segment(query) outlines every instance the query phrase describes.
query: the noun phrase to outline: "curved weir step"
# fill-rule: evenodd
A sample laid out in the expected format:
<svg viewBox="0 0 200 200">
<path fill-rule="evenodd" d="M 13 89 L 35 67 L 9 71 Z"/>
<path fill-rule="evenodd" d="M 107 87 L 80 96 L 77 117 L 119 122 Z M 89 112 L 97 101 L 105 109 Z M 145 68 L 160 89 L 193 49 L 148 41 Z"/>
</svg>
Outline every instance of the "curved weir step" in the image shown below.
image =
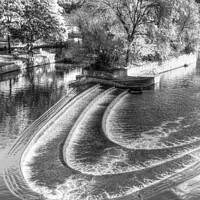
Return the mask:
<svg viewBox="0 0 200 200">
<path fill-rule="evenodd" d="M 38 133 L 38 132 L 42 131 L 46 129 L 54 123 L 55 118 L 57 118 L 61 115 L 72 105 L 78 100 L 101 87 L 97 85 L 76 96 L 76 91 L 73 91 L 69 93 L 69 94 L 65 96 L 58 102 L 33 123 L 19 136 L 14 144 L 7 153 L 5 162 L 4 171 L 3 173 L 6 184 L 13 194 L 22 199 L 27 196 L 33 196 L 33 199 L 41 199 L 41 195 L 36 192 L 35 191 L 34 193 L 25 180 L 21 170 L 21 157 L 27 147 Z M 19 183 L 16 186 L 15 182 Z"/>
<path fill-rule="evenodd" d="M 125 151 L 128 157 L 134 157 L 130 154 L 133 154 L 135 158 L 136 156 L 137 158 L 137 163 L 139 163 L 135 167 L 129 168 L 131 169 L 123 172 L 125 173 L 131 171 L 139 171 L 145 169 L 152 168 L 160 165 L 169 163 L 175 160 L 177 160 L 183 158 L 184 156 L 187 157 L 187 155 L 191 155 L 194 153 L 199 151 L 200 144 L 200 140 L 198 140 L 194 143 L 190 143 L 180 146 L 172 148 L 160 149 L 130 149 L 120 145 L 120 144 L 112 140 L 112 139 L 107 131 L 107 126 L 113 126 L 112 124 L 108 124 L 108 119 L 109 115 L 112 115 L 111 111 L 113 111 L 114 107 L 128 95 L 131 95 L 127 92 L 129 91 L 124 91 L 119 95 L 109 104 L 104 113 L 102 119 L 102 129 L 103 133 L 110 142 L 115 144 L 121 148 Z M 146 165 L 145 160 L 142 159 L 146 157 L 146 158 L 148 162 L 151 157 L 152 163 L 147 163 Z M 141 158 L 140 153 L 141 152 L 145 152 L 145 153 Z M 163 152 L 161 157 L 159 157 L 160 152 Z M 164 156 L 162 155 L 166 155 L 166 157 Z M 167 156 L 170 155 L 170 157 Z M 154 155 L 153 157 L 151 156 Z"/>
<path fill-rule="evenodd" d="M 21 159 L 21 169 L 16 168 L 12 165 L 5 168 L 11 186 L 16 196 L 20 195 L 26 198 L 36 198 L 34 191 L 38 195 L 37 199 L 52 199 L 56 200 L 71 199 L 81 200 L 90 199 L 137 199 L 148 199 L 163 191 L 196 175 L 200 169 L 199 164 L 193 164 L 200 160 L 199 143 L 195 146 L 197 153 L 190 151 L 188 156 L 184 148 L 184 155 L 178 157 L 174 159 L 169 158 L 168 164 L 165 167 L 165 172 L 169 173 L 167 178 L 163 178 L 163 174 L 160 171 L 163 163 L 157 166 L 148 167 L 144 165 L 142 169 L 133 169 L 125 173 L 119 173 L 125 171 L 123 167 L 129 159 L 133 161 L 135 156 L 145 155 L 149 152 L 157 154 L 155 150 L 149 151 L 137 150 L 137 151 L 124 148 L 108 140 L 103 133 L 102 118 L 106 113 L 106 109 L 109 104 L 114 101 L 120 101 L 124 94 L 118 89 L 111 88 L 107 90 L 98 86 L 89 91 L 72 99 L 66 106 L 36 133 L 30 142 L 28 142 Z M 158 179 L 151 184 L 146 184 L 145 179 L 150 180 L 153 173 L 153 181 L 158 175 Z M 109 164 L 120 167 L 111 172 Z M 189 150 L 194 149 L 192 145 L 188 145 Z M 120 185 L 118 184 L 120 179 L 124 182 Z M 19 176 L 14 176 L 20 171 Z M 173 150 L 166 150 L 163 152 L 170 151 L 166 154 Z M 176 155 L 177 151 L 171 152 Z M 118 100 L 115 100 L 116 96 L 118 96 Z M 63 150 L 67 149 L 63 155 Z M 127 162 L 127 167 L 131 164 Z M 185 169 L 180 172 L 180 168 Z M 114 163 L 109 162 L 114 160 Z"/>
<path fill-rule="evenodd" d="M 25 140 L 30 140 L 30 138 L 28 138 L 28 134 L 32 133 L 38 130 L 45 124 L 48 119 L 52 117 L 52 113 L 54 114 L 60 111 L 62 108 L 64 106 L 72 99 L 77 95 L 76 90 L 73 90 L 65 96 L 60 100 L 53 106 L 40 117 L 35 121 L 26 129 L 20 135 L 16 140 L 15 142 L 9 150 L 8 155 L 14 154 L 14 152 L 18 152 L 17 145 L 19 148 L 19 143 L 23 143 L 27 141 Z"/>
<path fill-rule="evenodd" d="M 106 108 L 109 104 L 115 97 L 121 93 L 121 90 L 113 88 L 110 88 L 95 98 L 85 109 L 81 114 L 72 128 L 65 142 L 63 149 L 63 156 L 65 163 L 73 169 L 81 172 L 82 173 L 90 174 L 90 172 L 83 170 L 87 168 L 82 161 L 85 159 L 94 159 L 94 156 L 88 154 L 91 149 L 89 149 L 89 145 L 93 145 L 95 151 L 95 145 L 99 145 L 96 149 L 101 147 L 102 149 L 105 142 L 105 138 L 101 138 L 102 134 L 101 125 L 101 120 L 104 112 Z M 101 149 L 96 150 L 95 157 L 101 153 Z M 80 149 L 76 152 L 76 148 L 82 148 L 82 152 Z"/>
<path fill-rule="evenodd" d="M 93 107 L 98 105 L 98 101 L 103 97 L 101 95 L 95 99 L 94 102 L 91 102 L 79 118 L 70 132 L 70 136 L 66 142 L 63 151 L 65 156 L 65 160 L 68 165 L 72 168 L 81 172 L 82 173 L 96 176 L 106 174 L 101 171 L 101 174 L 97 170 L 97 165 L 92 169 L 87 168 L 89 153 L 83 159 L 85 153 L 82 153 L 87 147 L 88 144 L 85 142 L 89 139 L 88 135 L 92 134 L 93 130 L 90 126 L 97 126 L 97 124 L 93 124 L 95 120 L 94 119 L 98 114 Z M 130 200 L 133 196 L 137 199 L 140 199 L 140 197 L 147 199 L 165 190 L 174 186 L 172 180 L 177 177 L 178 177 L 176 181 L 184 181 L 188 179 L 180 176 L 191 169 L 189 168 L 197 165 L 195 164 L 192 166 L 190 166 L 181 172 L 173 173 L 167 178 L 156 181 L 160 183 L 155 183 L 149 186 L 147 186 L 143 189 L 136 192 L 133 192 L 130 196 Z M 200 148 L 196 148 L 189 152 L 182 155 L 182 156 L 166 161 L 170 163 L 170 168 L 176 168 L 178 165 L 175 163 L 179 160 L 186 159 L 186 164 L 190 163 L 190 159 L 193 159 L 191 163 L 195 163 L 200 160 L 195 160 L 192 156 L 193 152 L 198 152 L 199 155 Z M 124 92 L 115 99 L 113 105 L 116 102 L 126 94 L 126 92 Z M 157 168 L 159 168 L 159 165 L 166 164 L 166 162 L 162 163 L 162 162 L 158 164 Z M 101 132 L 96 132 L 96 135 L 101 134 Z M 100 156 L 97 152 L 96 156 Z M 148 169 L 143 169 L 148 172 Z M 130 173 L 131 178 L 133 173 Z M 105 111 L 104 116 L 107 115 Z M 81 149 L 78 147 L 82 145 Z M 78 151 L 75 151 L 77 147 Z M 184 163 L 182 160 L 180 163 Z M 115 199 L 121 199 L 120 197 Z M 110 176 L 107 176 L 107 180 L 108 178 Z M 91 119 L 91 124 L 90 122 Z M 90 143 L 91 145 L 91 140 Z M 120 174 L 116 175 L 117 176 Z M 116 198 L 111 198 L 114 199 Z"/>
<path fill-rule="evenodd" d="M 151 109 L 147 110 L 143 109 L 142 104 L 136 103 L 138 99 L 136 95 L 136 102 L 126 91 L 124 93 L 114 99 L 112 103 L 108 107 L 104 115 L 103 119 L 102 128 L 105 134 L 110 141 L 126 149 L 135 150 L 149 150 L 147 151 L 156 150 L 164 150 L 178 148 L 185 146 L 192 145 L 197 142 L 200 142 L 200 137 L 197 135 L 192 137 L 183 134 L 179 134 L 182 130 L 187 128 L 185 119 L 182 117 L 178 117 L 172 120 L 168 120 L 161 123 L 157 118 L 156 122 L 152 122 L 152 118 Z M 151 104 L 147 106 L 151 108 Z M 154 113 L 156 110 L 154 107 Z M 136 118 L 138 112 L 138 118 Z M 140 123 L 142 120 L 142 124 Z M 139 108 L 141 111 L 140 113 Z M 150 115 L 147 114 L 150 113 Z"/>
<path fill-rule="evenodd" d="M 113 139 L 112 141 L 107 133 L 108 120 L 108 116 L 110 115 L 111 110 L 113 110 L 117 103 L 119 103 L 120 100 L 124 98 L 124 96 L 128 94 L 128 90 L 125 91 L 115 98 L 109 105 L 105 111 L 105 112 L 102 118 L 102 129 L 104 133 L 108 140 L 111 140 L 109 141 L 113 142 Z"/>
<path fill-rule="evenodd" d="M 138 168 L 134 167 L 134 160 L 131 164 L 129 157 L 136 157 L 135 151 L 127 150 L 115 145 L 113 147 L 112 153 L 117 154 L 112 156 L 105 153 L 106 151 L 109 153 L 106 140 L 102 131 L 104 124 L 104 120 L 109 111 L 106 107 L 115 98 L 114 102 L 119 100 L 126 92 L 126 91 L 121 94 L 115 99 L 116 94 L 109 98 L 105 96 L 111 95 L 112 91 L 106 91 L 93 100 L 83 112 L 72 128 L 63 148 L 64 159 L 68 166 L 82 173 L 96 176 L 100 175 L 113 174 L 123 174 L 131 172 L 132 173 L 138 171 L 145 170 L 149 168 L 158 167 L 163 164 L 169 164 L 171 166 L 170 162 L 179 161 L 179 160 L 188 159 L 188 153 L 178 155 L 174 158 L 167 159 L 163 160 L 155 160 L 151 165 L 147 166 L 138 166 Z M 126 161 L 124 161 L 124 168 L 121 172 L 116 167 L 123 163 L 123 161 L 116 158 L 118 153 L 126 157 Z M 109 160 L 103 159 L 102 157 L 106 157 L 109 156 Z M 101 157 L 101 160 L 97 160 L 97 157 Z M 102 101 L 105 104 L 102 107 Z M 102 121 L 102 130 L 101 127 L 101 119 Z M 140 163 L 144 163 L 142 159 Z M 104 119 L 102 120 L 103 115 L 104 115 Z M 128 166 L 126 162 L 129 162 Z"/>
<path fill-rule="evenodd" d="M 37 183 L 35 187 L 35 184 L 36 179 L 40 186 L 45 184 L 51 188 L 58 184 L 57 180 L 61 181 L 66 179 L 67 175 L 71 173 L 68 167 L 63 165 L 62 158 L 60 154 L 60 149 L 64 140 L 65 140 L 74 123 L 78 117 L 87 105 L 98 95 L 105 90 L 98 85 L 82 93 L 70 101 L 67 106 L 62 109 L 58 115 L 54 116 L 44 127 L 37 132 L 28 145 L 23 153 L 21 160 L 22 173 L 28 185 L 35 191 L 40 191 L 40 189 L 37 189 Z M 43 166 L 46 166 L 44 171 Z M 30 172 L 33 171 L 34 173 Z"/>
</svg>

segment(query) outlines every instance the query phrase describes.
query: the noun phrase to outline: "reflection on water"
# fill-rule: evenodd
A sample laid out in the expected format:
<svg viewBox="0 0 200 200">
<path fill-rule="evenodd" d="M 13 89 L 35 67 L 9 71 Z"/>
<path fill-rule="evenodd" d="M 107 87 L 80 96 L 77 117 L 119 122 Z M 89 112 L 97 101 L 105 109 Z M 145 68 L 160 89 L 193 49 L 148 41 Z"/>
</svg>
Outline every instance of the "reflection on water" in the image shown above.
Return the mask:
<svg viewBox="0 0 200 200">
<path fill-rule="evenodd" d="M 60 118 L 59 122 L 54 124 L 50 132 L 46 131 L 40 141 L 33 146 L 28 157 L 24 162 L 24 174 L 30 176 L 28 180 L 32 188 L 50 198 L 59 199 L 101 199 L 119 197 L 124 200 L 132 193 L 167 178 L 200 161 L 200 139 L 199 134 L 200 126 L 200 76 L 198 66 L 192 65 L 185 68 L 175 70 L 162 75 L 159 89 L 152 91 L 146 91 L 141 95 L 128 94 L 118 102 L 108 117 L 107 136 L 103 134 L 101 128 L 101 120 L 106 109 L 113 99 L 123 91 L 117 90 L 102 97 L 97 103 L 88 110 L 86 116 L 79 123 L 66 148 L 66 154 L 70 168 L 66 167 L 60 159 L 60 145 L 65 139 L 67 134 L 80 114 L 93 98 L 103 92 L 106 88 L 101 88 L 87 96 L 76 101 L 74 105 Z M 81 71 L 76 69 L 67 71 L 62 70 L 62 65 L 33 68 L 19 74 L 11 74 L 1 79 L 0 86 L 0 135 L 1 139 L 0 146 L 0 159 L 8 147 L 22 130 L 43 113 L 69 91 L 68 83 L 73 80 Z M 154 197 L 160 200 L 164 199 L 173 200 L 193 199 L 199 197 L 198 187 L 199 177 L 178 186 L 167 192 L 163 193 L 163 197 Z M 0 177 L 0 200 L 9 195 Z"/>
<path fill-rule="evenodd" d="M 162 86 L 160 90 L 143 92 L 143 95 L 136 95 L 128 94 L 123 98 L 117 104 L 111 112 L 106 134 L 106 138 L 101 129 L 101 120 L 105 110 L 108 105 L 120 92 L 113 94 L 104 94 L 94 105 L 89 107 L 83 113 L 84 117 L 77 120 L 77 126 L 71 127 L 78 115 L 70 110 L 82 112 L 85 105 L 89 105 L 89 99 L 93 98 L 94 92 L 76 102 L 51 128 L 46 130 L 41 138 L 30 147 L 28 157 L 24 160 L 22 171 L 31 188 L 49 199 L 110 199 L 117 197 L 121 199 L 126 199 L 127 195 L 131 195 L 141 189 L 145 189 L 143 194 L 147 196 L 154 191 L 164 188 L 165 189 L 174 184 L 175 181 L 180 182 L 180 172 L 199 162 L 200 158 L 200 149 L 199 151 L 200 140 L 198 136 L 200 119 L 198 114 L 200 106 L 198 94 L 200 86 L 198 81 L 191 81 L 199 78 L 195 73 L 195 69 L 192 65 L 187 74 L 177 75 L 173 78 L 163 75 Z M 55 151 L 59 148 L 60 143 L 65 137 L 69 134 L 64 150 L 66 159 L 66 166 L 64 166 L 59 158 L 59 151 Z M 148 190 L 149 185 L 153 187 L 157 183 L 155 190 Z M 49 168 L 44 171 L 41 164 L 45 164 Z M 169 176 L 174 176 L 174 180 L 172 178 L 165 181 Z M 68 132 L 72 129 L 74 132 Z M 196 75 L 195 79 L 191 78 Z"/>
<path fill-rule="evenodd" d="M 47 65 L 33 68 L 29 68 L 25 71 L 21 72 L 15 72 L 6 74 L 0 76 L 0 199 L 7 200 L 16 199 L 16 197 L 12 196 L 6 188 L 1 176 L 2 170 L 4 164 L 3 157 L 6 151 L 20 133 L 30 124 L 45 112 L 49 108 L 54 104 L 64 95 L 69 92 L 69 82 L 76 79 L 75 78 L 76 75 L 81 74 L 82 70 L 78 68 L 70 69 L 65 65 L 62 66 L 63 70 L 56 70 L 57 65 Z"/>
</svg>

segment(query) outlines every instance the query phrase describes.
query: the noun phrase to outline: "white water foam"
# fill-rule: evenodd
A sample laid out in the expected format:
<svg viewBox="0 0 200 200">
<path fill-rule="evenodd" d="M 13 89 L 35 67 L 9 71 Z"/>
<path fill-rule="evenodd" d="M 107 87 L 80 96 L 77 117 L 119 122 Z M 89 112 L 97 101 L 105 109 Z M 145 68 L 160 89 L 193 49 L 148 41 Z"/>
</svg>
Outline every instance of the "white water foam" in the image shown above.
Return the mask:
<svg viewBox="0 0 200 200">
<path fill-rule="evenodd" d="M 42 195 L 45 199 L 52 200 L 78 200 L 85 199 L 81 196 L 86 196 L 86 194 L 90 189 L 94 183 L 94 180 L 90 181 L 84 178 L 84 176 L 73 176 L 73 175 L 66 179 L 66 182 L 63 184 L 57 185 L 56 189 L 50 189 L 47 187 L 37 185 L 37 182 L 31 181 L 32 174 L 32 170 L 31 165 L 34 161 L 34 158 L 38 156 L 38 148 L 48 142 L 49 141 L 48 140 L 52 139 L 51 137 L 47 139 L 47 141 L 45 141 L 45 136 L 42 141 L 41 139 L 40 142 L 35 143 L 30 149 L 29 147 L 29 152 L 25 159 L 23 159 L 22 166 L 22 171 L 26 181 L 32 190 Z"/>
<path fill-rule="evenodd" d="M 124 173 L 142 170 L 143 169 L 152 167 L 160 165 L 174 160 L 182 157 L 198 149 L 198 147 L 192 147 L 183 149 L 179 152 L 168 156 L 164 159 L 158 158 L 150 159 L 146 161 L 141 164 L 136 162 L 137 163 L 130 163 L 128 156 L 130 150 L 125 150 L 119 147 L 106 148 L 102 151 L 101 155 L 96 162 L 91 164 L 83 161 L 87 156 L 84 157 L 83 153 L 84 149 L 82 151 L 78 147 L 84 137 L 91 137 L 87 131 L 88 125 L 92 117 L 92 113 L 98 108 L 93 106 L 81 121 L 74 132 L 67 147 L 66 152 L 66 156 L 68 165 L 72 168 L 84 174 L 92 175 L 97 176 Z M 161 126 L 155 127 L 154 129 L 142 134 L 150 136 L 154 140 L 154 133 L 157 132 L 162 136 L 167 137 L 171 134 L 176 132 L 182 128 L 182 122 L 184 119 L 183 117 L 179 117 L 177 120 L 173 121 L 163 122 Z M 191 143 L 200 139 L 197 137 L 192 137 L 185 143 Z M 145 138 L 147 139 L 142 142 L 145 143 L 152 144 L 148 137 Z M 78 151 L 81 151 L 82 158 L 77 158 Z M 176 144 L 182 145 L 181 141 L 176 141 Z M 87 140 L 83 140 L 86 146 L 88 146 Z M 173 123 L 173 128 L 171 129 L 168 127 Z M 87 128 L 85 130 L 85 123 Z"/>
<path fill-rule="evenodd" d="M 75 156 L 73 152 L 71 152 L 70 156 L 69 154 L 65 155 L 69 157 L 68 163 L 69 162 L 71 167 L 82 173 L 97 176 L 106 175 L 110 174 L 114 174 L 130 172 L 141 169 L 142 167 L 138 166 L 137 168 L 133 166 L 128 163 L 127 153 L 121 149 L 114 148 L 104 149 L 104 154 L 97 160 L 99 161 L 93 164 L 84 163 L 80 160 L 75 159 Z"/>
<path fill-rule="evenodd" d="M 141 134 L 139 138 L 127 138 L 127 136 L 123 136 L 121 133 L 122 129 L 118 126 L 121 126 L 116 124 L 113 125 L 112 121 L 113 121 L 112 117 L 109 117 L 106 129 L 106 133 L 108 138 L 113 142 L 123 147 L 130 149 L 145 149 L 149 150 L 154 149 L 162 149 L 183 146 L 181 145 L 191 144 L 195 142 L 200 140 L 200 138 L 196 136 L 197 137 L 191 137 L 180 141 L 175 139 L 173 143 L 167 140 L 169 136 L 191 126 L 189 125 L 183 125 L 184 118 L 179 116 L 176 120 L 163 122 L 160 126 L 157 126 L 150 130 L 142 133 Z M 169 125 L 173 125 L 172 127 Z"/>
<path fill-rule="evenodd" d="M 22 157 L 21 162 L 21 167 L 22 173 L 27 183 L 33 191 L 38 193 L 42 195 L 46 199 L 52 200 L 67 199 L 78 199 L 77 194 L 78 196 L 80 195 L 79 191 L 84 194 L 84 192 L 88 191 L 89 185 L 93 183 L 94 182 L 89 181 L 82 176 L 81 178 L 79 177 L 73 178 L 75 177 L 71 176 L 67 179 L 66 177 L 66 183 L 61 185 L 57 185 L 57 189 L 50 189 L 47 187 L 40 186 L 35 182 L 31 180 L 32 175 L 32 171 L 31 164 L 35 163 L 34 162 L 34 159 L 40 154 L 38 150 L 39 150 L 55 138 L 60 136 L 60 134 L 66 134 L 64 130 L 72 123 L 71 120 L 73 118 L 79 113 L 80 107 L 78 106 L 72 106 L 68 112 L 66 112 L 59 117 L 59 121 L 58 119 L 56 119 L 56 123 L 51 124 L 51 129 L 47 127 L 47 129 L 41 130 L 38 133 L 38 135 L 42 135 L 38 138 L 34 138 L 26 149 Z M 60 192 L 63 187 L 63 186 L 68 188 L 68 189 L 67 193 L 66 191 Z M 77 102 L 83 105 L 87 102 Z M 87 185 L 87 191 L 85 188 Z M 77 190 L 78 187 L 78 192 Z M 79 198 L 82 199 L 84 198 Z"/>
<path fill-rule="evenodd" d="M 22 164 L 23 168 L 22 167 L 23 174 L 25 174 L 27 179 L 26 179 L 32 190 L 37 192 L 44 196 L 46 199 L 51 200 L 89 200 L 89 199 L 94 200 L 98 199 L 99 200 L 107 198 L 122 197 L 126 195 L 132 194 L 132 193 L 140 190 L 142 188 L 133 186 L 131 187 L 122 186 L 120 190 L 115 192 L 111 194 L 104 190 L 100 194 L 92 195 L 92 191 L 94 191 L 96 182 L 95 181 L 95 177 L 89 181 L 85 175 L 81 175 L 71 176 L 67 178 L 64 184 L 57 185 L 56 189 L 51 189 L 44 187 L 38 186 L 36 182 L 32 182 L 29 178 L 31 177 L 32 172 L 30 166 L 34 159 L 34 157 L 38 155 L 37 151 L 38 147 L 43 145 L 53 138 L 52 137 L 46 138 L 45 133 L 41 139 L 40 137 L 40 142 L 35 144 L 30 150 L 29 148 L 29 154 L 26 158 Z M 111 158 L 117 162 L 122 161 L 126 161 L 127 157 L 126 153 L 120 149 L 114 149 L 110 148 L 105 150 L 105 157 L 100 158 L 107 161 Z M 143 185 L 142 187 L 144 188 L 156 183 L 158 183 L 161 179 L 162 181 L 173 174 L 163 173 L 158 181 L 153 180 L 149 179 L 144 179 Z M 179 172 L 191 165 L 186 164 L 180 169 L 175 172 Z M 117 169 L 115 173 L 121 173 Z M 48 135 L 52 135 L 49 132 Z M 198 154 L 197 157 L 198 159 Z"/>
<path fill-rule="evenodd" d="M 132 163 L 128 162 L 130 161 L 128 157 L 128 152 L 120 148 L 112 147 L 113 148 L 109 148 L 105 149 L 101 156 L 100 158 L 99 156 L 98 161 L 97 161 L 93 164 L 82 162 L 82 159 L 75 159 L 75 156 L 73 151 L 66 155 L 69 158 L 68 161 L 69 162 L 71 167 L 76 170 L 82 172 L 80 173 L 96 176 L 107 175 L 112 174 L 121 174 L 130 172 L 139 171 L 144 169 L 151 168 L 161 165 L 168 162 L 174 161 L 183 157 L 187 155 L 189 155 L 196 159 L 193 160 L 199 160 L 200 156 L 200 148 L 198 147 L 194 148 L 190 148 L 184 149 L 176 154 L 167 156 L 166 159 L 157 158 L 151 159 L 146 161 L 141 164 L 136 162 Z"/>
<path fill-rule="evenodd" d="M 135 186 L 131 187 L 121 186 L 121 189 L 113 194 L 109 194 L 107 191 L 103 190 L 100 194 L 96 195 L 89 195 L 95 188 L 95 177 L 89 181 L 84 175 L 73 175 L 68 178 L 64 184 L 57 185 L 56 189 L 51 189 L 44 187 L 38 186 L 36 182 L 32 182 L 29 178 L 30 178 L 32 173 L 30 165 L 37 154 L 36 152 L 37 150 L 36 145 L 35 148 L 30 148 L 29 155 L 26 159 L 23 164 L 23 171 L 26 175 L 26 179 L 28 183 L 32 190 L 40 194 L 45 198 L 49 200 L 89 200 L 87 199 L 96 200 L 101 200 L 107 198 L 111 198 L 122 197 L 133 193 L 140 190 L 141 188 L 145 188 L 160 181 L 170 177 L 170 176 L 190 167 L 192 163 L 188 164 L 184 164 L 181 168 L 172 173 L 168 172 L 169 173 L 163 172 L 165 173 L 160 174 L 158 180 L 146 179 L 142 182 L 141 181 L 141 186 L 137 187 Z M 106 150 L 106 153 L 111 156 L 118 158 L 119 154 L 122 158 L 126 159 L 126 155 L 120 150 L 118 150 L 111 148 Z M 193 155 L 195 160 L 199 161 L 200 156 L 199 152 Z"/>
</svg>

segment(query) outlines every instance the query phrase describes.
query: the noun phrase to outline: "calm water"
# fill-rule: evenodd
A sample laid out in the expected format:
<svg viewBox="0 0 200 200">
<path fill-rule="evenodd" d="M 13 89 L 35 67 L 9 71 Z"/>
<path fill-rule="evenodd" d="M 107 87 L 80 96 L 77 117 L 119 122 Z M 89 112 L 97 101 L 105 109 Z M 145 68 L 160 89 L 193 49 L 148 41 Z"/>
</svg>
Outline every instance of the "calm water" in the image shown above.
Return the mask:
<svg viewBox="0 0 200 200">
<path fill-rule="evenodd" d="M 200 65 L 199 64 L 169 72 L 162 75 L 160 85 L 157 85 L 155 90 L 145 92 L 141 95 L 127 94 L 120 99 L 107 117 L 106 135 L 101 132 L 101 121 L 104 113 L 109 104 L 123 91 L 114 89 L 106 93 L 107 88 L 101 87 L 97 89 L 89 95 L 77 100 L 74 105 L 53 126 L 51 130 L 47 130 L 42 138 L 31 149 L 23 170 L 32 189 L 41 193 L 49 199 L 63 200 L 72 199 L 98 199 L 119 197 L 124 200 L 133 199 L 130 194 L 159 182 L 183 170 L 200 161 L 200 100 Z M 74 69 L 67 71 L 56 70 L 54 65 L 37 68 L 33 68 L 28 71 L 18 74 L 10 74 L 5 77 L 1 77 L 0 88 L 0 175 L 3 167 L 3 156 L 10 145 L 22 131 L 26 127 L 43 113 L 69 91 L 68 83 L 75 78 L 75 74 L 79 74 L 82 70 Z M 184 200 L 182 199 L 195 200 L 200 198 L 200 178 L 198 177 L 181 184 L 153 199 Z M 59 160 L 60 154 L 59 145 L 64 142 L 73 125 L 84 109 L 97 95 L 102 95 L 95 105 L 91 104 L 91 108 L 87 112 L 83 119 L 79 120 L 77 128 L 73 129 L 73 133 L 66 145 L 66 160 L 67 167 Z M 0 199 L 11 200 L 17 199 L 6 188 L 1 175 L 0 176 Z"/>
<path fill-rule="evenodd" d="M 58 70 L 61 68 L 66 66 L 58 63 L 55 67 L 55 65 L 48 66 L 48 65 L 35 68 L 31 68 L 26 71 L 18 73 L 19 72 L 10 73 L 0 77 L 0 200 L 13 200 L 18 199 L 11 194 L 6 187 L 2 177 L 2 169 L 4 165 L 3 156 L 4 158 L 5 153 L 16 138 L 23 130 L 47 110 L 54 104 L 63 96 L 68 93 L 69 89 L 69 82 L 75 80 L 75 76 L 81 73 L 81 69 L 76 69 Z"/>
</svg>

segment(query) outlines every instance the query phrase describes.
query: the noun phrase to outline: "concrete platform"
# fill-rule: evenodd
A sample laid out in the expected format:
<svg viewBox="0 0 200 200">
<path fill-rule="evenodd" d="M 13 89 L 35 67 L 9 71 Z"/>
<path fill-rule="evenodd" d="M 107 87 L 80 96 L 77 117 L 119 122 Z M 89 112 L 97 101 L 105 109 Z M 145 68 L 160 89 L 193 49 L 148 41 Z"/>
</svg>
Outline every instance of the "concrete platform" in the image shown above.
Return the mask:
<svg viewBox="0 0 200 200">
<path fill-rule="evenodd" d="M 112 86 L 123 89 L 129 89 L 132 94 L 132 91 L 141 91 L 150 89 L 150 87 L 160 82 L 160 75 L 147 77 L 129 77 L 129 76 L 121 78 L 109 78 L 97 77 L 91 76 L 79 75 L 78 77 L 77 75 L 77 80 L 71 84 L 76 85 L 80 85 L 89 83 L 93 83 L 105 85 Z"/>
</svg>

